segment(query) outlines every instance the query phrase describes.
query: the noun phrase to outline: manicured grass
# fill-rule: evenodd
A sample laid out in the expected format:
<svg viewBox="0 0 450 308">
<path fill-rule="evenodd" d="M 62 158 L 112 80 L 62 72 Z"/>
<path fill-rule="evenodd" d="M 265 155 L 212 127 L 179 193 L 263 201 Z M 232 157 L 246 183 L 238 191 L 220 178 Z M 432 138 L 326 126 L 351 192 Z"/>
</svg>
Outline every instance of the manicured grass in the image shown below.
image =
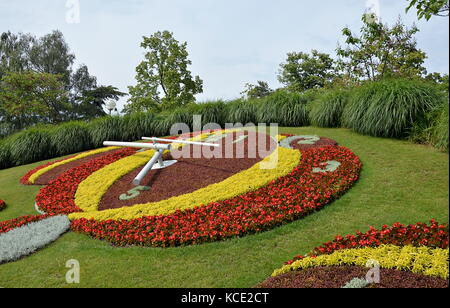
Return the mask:
<svg viewBox="0 0 450 308">
<path fill-rule="evenodd" d="M 289 128 L 280 131 L 295 134 L 317 134 L 337 140 L 341 145 L 349 147 L 360 157 L 364 164 L 360 181 L 347 194 L 324 209 L 296 222 L 259 234 L 222 242 L 187 247 L 163 249 L 149 248 L 112 248 L 108 244 L 70 232 L 45 249 L 18 262 L 0 265 L 0 287 L 74 287 L 65 283 L 66 260 L 77 259 L 81 265 L 81 287 L 251 287 L 262 281 L 284 262 L 299 254 L 303 254 L 325 241 L 331 240 L 336 234 L 344 235 L 358 230 L 365 231 L 369 225 L 380 227 L 384 224 L 426 222 L 433 218 L 442 223 L 449 221 L 448 207 L 449 193 L 449 156 L 432 148 L 413 144 L 403 141 L 362 136 L 345 129 Z M 35 164 L 0 171 L 0 198 L 8 202 L 9 208 L 0 214 L 0 221 L 22 215 L 34 213 L 33 204 L 38 188 L 19 186 L 19 178 L 31 168 L 40 164 Z"/>
</svg>

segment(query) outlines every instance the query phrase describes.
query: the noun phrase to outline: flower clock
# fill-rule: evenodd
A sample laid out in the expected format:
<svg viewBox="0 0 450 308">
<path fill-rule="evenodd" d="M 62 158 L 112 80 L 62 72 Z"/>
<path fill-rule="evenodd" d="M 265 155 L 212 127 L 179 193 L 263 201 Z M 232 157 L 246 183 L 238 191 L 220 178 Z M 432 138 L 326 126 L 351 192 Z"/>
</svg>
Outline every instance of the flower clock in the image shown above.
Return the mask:
<svg viewBox="0 0 450 308">
<path fill-rule="evenodd" d="M 108 147 L 76 155 L 66 159 L 50 163 L 30 171 L 22 178 L 21 183 L 27 185 L 43 185 L 36 199 L 36 208 L 42 215 L 24 217 L 11 221 L 0 223 L 0 234 L 56 217 L 66 217 L 70 223 L 70 229 L 97 239 L 107 241 L 116 246 L 143 246 L 164 247 L 197 244 L 258 233 L 297 220 L 322 208 L 345 193 L 358 179 L 362 165 L 360 160 L 351 150 L 340 146 L 333 140 L 319 136 L 291 135 L 270 136 L 260 132 L 236 130 L 218 130 L 184 135 L 184 140 L 197 141 L 220 144 L 216 148 L 177 144 L 163 154 L 164 160 L 177 162 L 165 168 L 151 170 L 137 187 L 132 181 L 154 154 L 155 150 L 131 148 Z M 58 230 L 64 230 L 65 220 L 54 220 L 62 226 Z"/>
</svg>

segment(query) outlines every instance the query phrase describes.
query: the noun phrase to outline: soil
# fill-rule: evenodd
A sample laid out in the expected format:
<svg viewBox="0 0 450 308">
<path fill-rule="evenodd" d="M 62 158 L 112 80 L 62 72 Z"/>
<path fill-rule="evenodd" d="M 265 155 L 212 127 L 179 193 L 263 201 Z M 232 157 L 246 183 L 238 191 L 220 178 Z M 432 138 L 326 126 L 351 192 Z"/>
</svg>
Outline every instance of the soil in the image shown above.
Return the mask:
<svg viewBox="0 0 450 308">
<path fill-rule="evenodd" d="M 237 173 L 250 168 L 272 152 L 268 150 L 265 154 L 254 157 L 248 151 L 252 146 L 249 147 L 249 138 L 242 140 L 235 144 L 233 144 L 241 134 L 232 133 L 233 138 L 228 138 L 216 141 L 220 146 L 217 153 L 222 153 L 221 157 L 213 157 L 205 156 L 201 153 L 202 147 L 198 146 L 185 146 L 184 151 L 189 154 L 181 158 L 175 157 L 174 159 L 175 154 L 169 155 L 165 155 L 164 160 L 170 160 L 175 159 L 179 162 L 171 166 L 161 169 L 150 171 L 141 183 L 141 186 L 148 186 L 150 190 L 140 191 L 138 196 L 130 200 L 119 200 L 120 196 L 135 188 L 132 181 L 143 167 L 138 168 L 132 172 L 124 176 L 111 187 L 103 197 L 99 205 L 99 210 L 113 209 L 145 203 L 155 202 L 167 199 L 176 196 L 189 193 L 212 184 L 220 182 Z M 245 132 L 244 135 L 254 137 L 259 142 L 261 137 L 266 139 L 266 149 L 275 149 L 276 142 L 268 135 L 251 132 Z M 238 145 L 243 146 L 243 158 L 226 158 L 225 154 L 225 150 L 229 148 L 234 148 L 233 153 L 237 153 L 236 149 Z M 192 156 L 196 152 L 201 155 L 196 156 Z"/>
<path fill-rule="evenodd" d="M 368 268 L 355 266 L 341 266 L 337 267 L 317 267 L 288 273 L 275 277 L 270 278 L 255 287 L 257 288 L 340 288 L 353 279 L 358 278 L 364 279 L 368 271 Z M 370 284 L 366 288 L 449 288 L 449 281 L 444 279 L 426 276 L 406 271 L 402 271 L 390 269 L 380 269 L 380 284 Z"/>
</svg>

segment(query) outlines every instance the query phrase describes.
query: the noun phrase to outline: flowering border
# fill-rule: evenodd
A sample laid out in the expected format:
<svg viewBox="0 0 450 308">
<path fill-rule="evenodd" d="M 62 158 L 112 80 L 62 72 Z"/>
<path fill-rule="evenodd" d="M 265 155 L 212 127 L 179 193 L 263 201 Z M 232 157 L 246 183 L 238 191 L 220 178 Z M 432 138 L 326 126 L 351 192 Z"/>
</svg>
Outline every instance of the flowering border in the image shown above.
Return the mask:
<svg viewBox="0 0 450 308">
<path fill-rule="evenodd" d="M 323 255 L 301 259 L 274 271 L 272 277 L 284 274 L 289 272 L 313 267 L 324 266 L 338 266 L 347 265 L 366 266 L 367 262 L 371 260 L 376 260 L 382 268 L 411 271 L 411 272 L 428 276 L 437 277 L 447 279 L 449 276 L 449 267 L 448 263 L 449 253 L 448 249 L 434 248 L 423 246 L 420 247 L 408 246 L 383 245 L 378 247 L 369 247 L 338 250 L 328 255 Z"/>
<path fill-rule="evenodd" d="M 124 246 L 133 245 L 163 247 L 195 244 L 220 240 L 242 235 L 261 232 L 298 219 L 307 215 L 321 208 L 332 201 L 338 198 L 358 180 L 362 165 L 358 157 L 347 148 L 334 146 L 312 149 L 302 152 L 302 161 L 290 174 L 273 181 L 267 186 L 234 198 L 183 211 L 178 211 L 171 215 L 157 216 L 148 216 L 137 219 L 100 221 L 82 218 L 72 221 L 72 230 L 109 242 L 117 246 Z M 341 166 L 334 172 L 314 173 L 314 169 L 322 167 L 323 161 L 338 160 L 342 162 Z"/>
<path fill-rule="evenodd" d="M 0 234 L 9 232 L 10 231 L 14 229 L 30 223 L 39 221 L 47 218 L 54 215 L 49 215 L 45 214 L 47 215 L 32 215 L 24 216 L 9 220 L 0 222 Z"/>
<path fill-rule="evenodd" d="M 355 235 L 347 235 L 343 237 L 339 235 L 332 241 L 327 242 L 318 247 L 314 248 L 311 253 L 305 256 L 300 255 L 285 263 L 288 265 L 305 258 L 309 256 L 317 256 L 325 254 L 330 254 L 338 250 L 344 249 L 368 247 L 375 247 L 388 244 L 400 246 L 412 245 L 416 247 L 421 246 L 426 246 L 434 248 L 440 248 L 445 249 L 449 247 L 449 224 L 440 224 L 434 219 L 428 224 L 419 222 L 415 224 L 411 224 L 406 226 L 397 222 L 391 226 L 385 225 L 379 230 L 371 226 L 367 232 L 363 233 L 358 231 Z"/>
<path fill-rule="evenodd" d="M 93 150 L 72 156 L 62 160 L 59 160 L 45 164 L 34 169 L 27 173 L 20 181 L 23 185 L 33 185 L 39 177 L 48 172 L 58 167 L 87 157 L 106 152 L 111 151 L 115 149 L 119 149 L 119 147 L 107 147 Z"/>
</svg>

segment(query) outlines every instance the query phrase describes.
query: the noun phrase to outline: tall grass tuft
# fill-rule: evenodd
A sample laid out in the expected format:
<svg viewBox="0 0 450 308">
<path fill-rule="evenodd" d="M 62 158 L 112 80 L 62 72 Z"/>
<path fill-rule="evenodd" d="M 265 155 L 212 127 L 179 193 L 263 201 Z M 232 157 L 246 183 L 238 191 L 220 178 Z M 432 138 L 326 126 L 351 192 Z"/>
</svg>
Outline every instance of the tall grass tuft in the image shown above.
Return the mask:
<svg viewBox="0 0 450 308">
<path fill-rule="evenodd" d="M 96 119 L 89 123 L 88 127 L 89 133 L 93 147 L 96 148 L 103 146 L 103 142 L 108 140 L 119 141 L 124 141 L 122 127 L 123 117 L 117 116 L 107 116 L 102 118 Z"/>
<path fill-rule="evenodd" d="M 152 137 L 154 134 L 153 123 L 155 118 L 155 114 L 151 113 L 135 113 L 128 115 L 124 116 L 122 123 L 122 130 L 121 128 L 122 135 L 122 139 L 128 141 L 132 141 L 139 140 L 143 137 Z"/>
<path fill-rule="evenodd" d="M 92 148 L 92 144 L 89 132 L 88 125 L 84 122 L 73 121 L 75 122 L 70 122 L 64 123 L 51 130 L 51 142 L 52 146 L 55 150 L 55 153 L 59 156 L 80 152 L 87 150 Z"/>
<path fill-rule="evenodd" d="M 418 80 L 400 79 L 386 79 L 380 81 L 367 83 L 355 90 L 355 94 L 350 101 L 344 111 L 344 124 L 359 133 L 373 136 L 401 138 L 407 137 L 413 127 L 413 123 L 423 121 L 427 113 L 440 103 L 440 98 L 439 93 L 434 86 Z"/>
<path fill-rule="evenodd" d="M 12 165 L 22 165 L 30 163 L 55 157 L 57 155 L 51 141 L 52 128 L 46 127 L 34 127 L 22 131 L 12 136 L 8 140 L 11 158 L 10 159 Z"/>
<path fill-rule="evenodd" d="M 269 124 L 272 123 L 277 123 L 281 126 L 305 126 L 309 124 L 307 105 L 308 101 L 302 94 L 283 91 L 277 91 L 261 100 L 258 105 L 257 114 L 257 122 Z"/>
<path fill-rule="evenodd" d="M 226 123 L 240 123 L 245 124 L 252 123 L 257 124 L 257 117 L 256 115 L 258 107 L 256 102 L 253 100 L 238 99 L 227 103 L 225 108 L 226 118 Z"/>
<path fill-rule="evenodd" d="M 431 140 L 433 145 L 440 150 L 448 152 L 449 150 L 449 104 L 447 99 L 437 108 L 434 114 L 436 115 L 435 120 L 431 129 Z"/>
<path fill-rule="evenodd" d="M 10 141 L 9 143 L 10 138 L 6 138 L 4 139 L 0 139 L 0 169 L 4 169 L 8 168 L 12 166 L 10 151 Z"/>
<path fill-rule="evenodd" d="M 334 89 L 325 92 L 319 96 L 317 100 L 312 104 L 310 113 L 309 113 L 312 126 L 333 128 L 342 126 L 342 116 L 349 99 L 349 93 L 347 90 L 339 89 Z"/>
</svg>

